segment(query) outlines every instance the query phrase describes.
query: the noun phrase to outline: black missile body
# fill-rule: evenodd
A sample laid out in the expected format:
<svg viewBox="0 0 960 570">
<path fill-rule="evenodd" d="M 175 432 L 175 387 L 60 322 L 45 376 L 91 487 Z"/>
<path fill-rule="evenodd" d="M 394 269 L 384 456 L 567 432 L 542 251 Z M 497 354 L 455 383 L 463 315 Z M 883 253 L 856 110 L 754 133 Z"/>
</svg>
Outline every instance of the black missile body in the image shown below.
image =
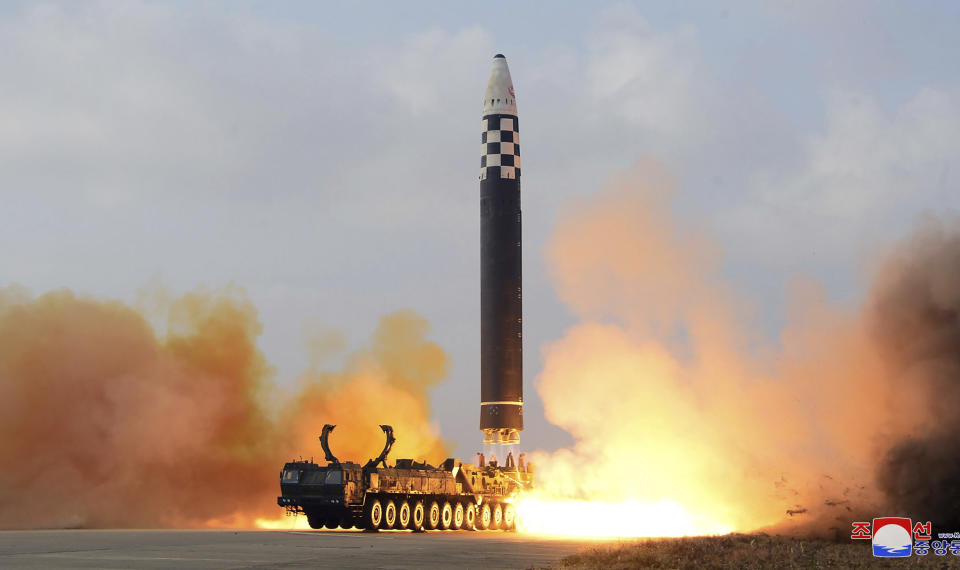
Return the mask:
<svg viewBox="0 0 960 570">
<path fill-rule="evenodd" d="M 517 443 L 523 426 L 522 305 L 521 207 L 520 190 L 520 153 L 517 109 L 511 77 L 504 56 L 499 54 L 493 60 L 490 78 L 483 103 L 480 190 L 481 234 L 481 414 L 480 427 L 484 432 L 484 443 Z"/>
</svg>

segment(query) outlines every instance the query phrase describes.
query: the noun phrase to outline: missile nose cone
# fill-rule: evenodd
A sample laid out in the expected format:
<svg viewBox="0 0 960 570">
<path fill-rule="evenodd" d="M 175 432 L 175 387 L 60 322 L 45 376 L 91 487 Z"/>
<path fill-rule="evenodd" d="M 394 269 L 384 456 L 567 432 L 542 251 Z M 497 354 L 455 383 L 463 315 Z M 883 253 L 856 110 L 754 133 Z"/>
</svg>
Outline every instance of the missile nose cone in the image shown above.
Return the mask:
<svg viewBox="0 0 960 570">
<path fill-rule="evenodd" d="M 505 57 L 501 54 L 497 54 L 492 62 L 490 75 L 482 106 L 482 115 L 499 114 L 517 115 L 517 108 L 515 94 L 511 76 Z"/>
</svg>

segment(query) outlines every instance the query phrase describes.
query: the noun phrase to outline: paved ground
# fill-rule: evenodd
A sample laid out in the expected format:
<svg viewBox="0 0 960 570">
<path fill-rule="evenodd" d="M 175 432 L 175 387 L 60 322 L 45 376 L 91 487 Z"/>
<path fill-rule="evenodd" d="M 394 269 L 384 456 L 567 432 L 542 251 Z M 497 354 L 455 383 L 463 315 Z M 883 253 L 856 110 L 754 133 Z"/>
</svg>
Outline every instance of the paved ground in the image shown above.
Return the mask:
<svg viewBox="0 0 960 570">
<path fill-rule="evenodd" d="M 525 535 L 489 532 L 432 532 L 417 534 L 406 532 L 367 533 L 351 531 L 95 530 L 60 530 L 56 531 L 0 531 L 0 568 L 272 568 L 276 567 L 307 568 L 526 568 L 546 565 L 578 550 L 589 543 L 575 540 L 534 537 Z"/>
</svg>

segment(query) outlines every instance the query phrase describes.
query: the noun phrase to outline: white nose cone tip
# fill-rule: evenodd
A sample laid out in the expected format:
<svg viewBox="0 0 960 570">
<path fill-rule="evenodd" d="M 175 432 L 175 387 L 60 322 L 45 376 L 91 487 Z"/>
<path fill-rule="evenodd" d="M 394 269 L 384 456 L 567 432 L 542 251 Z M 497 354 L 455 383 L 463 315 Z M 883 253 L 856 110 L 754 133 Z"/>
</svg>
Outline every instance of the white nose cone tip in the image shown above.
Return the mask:
<svg viewBox="0 0 960 570">
<path fill-rule="evenodd" d="M 494 57 L 491 67 L 491 71 L 482 106 L 482 116 L 497 114 L 517 115 L 517 107 L 513 84 L 508 66 L 505 58 L 502 54 L 498 54 Z"/>
</svg>

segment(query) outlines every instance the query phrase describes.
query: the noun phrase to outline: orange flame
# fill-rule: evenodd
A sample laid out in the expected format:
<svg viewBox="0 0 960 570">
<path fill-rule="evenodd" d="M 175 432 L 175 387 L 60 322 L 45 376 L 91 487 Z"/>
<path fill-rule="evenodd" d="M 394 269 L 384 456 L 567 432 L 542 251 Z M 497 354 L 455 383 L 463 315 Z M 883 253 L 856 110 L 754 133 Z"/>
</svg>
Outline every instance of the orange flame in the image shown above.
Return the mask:
<svg viewBox="0 0 960 570">
<path fill-rule="evenodd" d="M 613 182 L 596 196 L 575 202 L 560 220 L 545 250 L 559 297 L 580 321 L 543 350 L 544 368 L 536 383 L 548 419 L 574 436 L 575 446 L 552 453 L 531 454 L 542 494 L 523 504 L 524 528 L 536 532 L 609 535 L 661 536 L 752 530 L 786 521 L 788 511 L 811 511 L 802 518 L 825 517 L 824 529 L 851 515 L 848 509 L 878 500 L 869 485 L 883 442 L 910 432 L 923 417 L 915 400 L 922 397 L 897 390 L 899 375 L 887 368 L 861 313 L 832 306 L 815 283 L 797 287 L 791 321 L 776 344 L 763 344 L 749 325 L 750 306 L 722 280 L 716 242 L 701 228 L 683 228 L 673 219 L 670 200 L 674 185 L 669 173 L 659 164 L 645 163 Z M 889 403 L 896 399 L 906 413 L 891 415 Z"/>
<path fill-rule="evenodd" d="M 616 503 L 540 499 L 531 497 L 522 499 L 517 503 L 517 529 L 523 533 L 588 537 L 672 537 L 725 534 L 734 530 L 731 526 L 715 521 L 704 515 L 693 512 L 676 501 L 665 499 L 653 503 L 633 500 Z"/>
</svg>

